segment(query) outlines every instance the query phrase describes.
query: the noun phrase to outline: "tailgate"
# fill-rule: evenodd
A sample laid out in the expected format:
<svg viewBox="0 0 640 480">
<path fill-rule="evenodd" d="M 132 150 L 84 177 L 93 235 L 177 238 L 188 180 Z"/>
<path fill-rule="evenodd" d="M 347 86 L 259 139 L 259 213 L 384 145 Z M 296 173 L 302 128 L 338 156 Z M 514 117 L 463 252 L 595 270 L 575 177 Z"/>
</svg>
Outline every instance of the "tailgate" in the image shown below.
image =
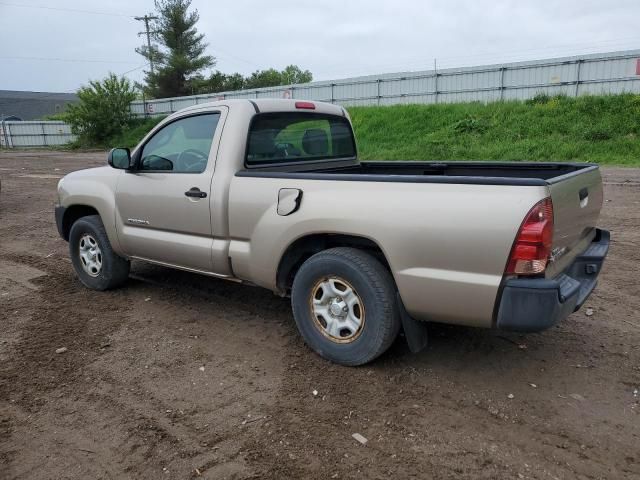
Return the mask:
<svg viewBox="0 0 640 480">
<path fill-rule="evenodd" d="M 546 277 L 553 277 L 565 269 L 573 260 L 577 256 L 587 248 L 595 235 L 595 229 L 603 202 L 603 187 L 600 172 L 598 166 L 588 166 L 580 170 L 548 180 L 550 193 L 552 199 L 554 216 L 554 230 L 551 260 L 546 272 Z"/>
</svg>

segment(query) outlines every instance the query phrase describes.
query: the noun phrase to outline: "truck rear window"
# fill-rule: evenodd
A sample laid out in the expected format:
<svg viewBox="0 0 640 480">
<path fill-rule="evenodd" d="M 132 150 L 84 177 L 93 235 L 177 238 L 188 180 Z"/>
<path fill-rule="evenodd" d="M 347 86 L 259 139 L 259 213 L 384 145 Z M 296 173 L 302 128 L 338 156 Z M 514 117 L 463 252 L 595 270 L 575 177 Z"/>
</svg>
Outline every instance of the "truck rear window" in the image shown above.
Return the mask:
<svg viewBox="0 0 640 480">
<path fill-rule="evenodd" d="M 253 120 L 249 131 L 246 160 L 247 165 L 255 165 L 349 158 L 356 156 L 355 142 L 350 124 L 345 117 L 311 113 L 282 112 L 258 114 Z"/>
</svg>

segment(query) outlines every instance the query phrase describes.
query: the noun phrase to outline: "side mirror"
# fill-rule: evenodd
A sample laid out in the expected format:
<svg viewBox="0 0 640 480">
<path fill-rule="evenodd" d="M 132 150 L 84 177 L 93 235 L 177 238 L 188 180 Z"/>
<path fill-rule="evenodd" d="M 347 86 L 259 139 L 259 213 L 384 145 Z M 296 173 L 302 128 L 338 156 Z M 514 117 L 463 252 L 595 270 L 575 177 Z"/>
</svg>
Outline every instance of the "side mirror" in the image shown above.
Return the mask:
<svg viewBox="0 0 640 480">
<path fill-rule="evenodd" d="M 108 164 L 112 167 L 118 169 L 130 169 L 131 157 L 129 148 L 114 148 L 109 151 L 108 157 Z"/>
</svg>

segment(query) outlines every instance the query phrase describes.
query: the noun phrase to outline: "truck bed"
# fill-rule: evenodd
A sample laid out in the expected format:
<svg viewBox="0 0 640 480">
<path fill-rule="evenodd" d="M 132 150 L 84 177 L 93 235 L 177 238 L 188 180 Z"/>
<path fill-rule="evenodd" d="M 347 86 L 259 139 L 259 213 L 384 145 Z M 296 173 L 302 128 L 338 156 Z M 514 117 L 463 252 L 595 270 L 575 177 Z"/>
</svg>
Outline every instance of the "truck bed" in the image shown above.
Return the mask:
<svg viewBox="0 0 640 480">
<path fill-rule="evenodd" d="M 262 167 L 242 170 L 235 174 L 242 177 L 256 177 L 291 180 L 316 180 L 366 182 L 381 182 L 431 184 L 544 187 L 554 202 L 554 251 L 563 256 L 548 267 L 545 274 L 555 276 L 578 255 L 588 247 L 595 234 L 595 227 L 603 200 L 602 182 L 597 164 L 579 163 L 497 162 L 413 162 L 409 161 L 361 162 L 350 160 L 339 164 L 333 162 L 280 165 L 276 168 Z M 496 190 L 496 196 L 501 194 Z"/>
<path fill-rule="evenodd" d="M 585 163 L 502 162 L 429 162 L 407 161 L 369 161 L 365 162 L 341 164 L 301 164 L 281 165 L 276 168 L 270 167 L 251 168 L 237 172 L 238 176 L 277 178 L 355 181 L 384 182 L 439 183 L 504 185 L 521 185 L 525 186 L 548 185 L 564 180 L 574 175 L 597 169 L 597 165 Z"/>
</svg>

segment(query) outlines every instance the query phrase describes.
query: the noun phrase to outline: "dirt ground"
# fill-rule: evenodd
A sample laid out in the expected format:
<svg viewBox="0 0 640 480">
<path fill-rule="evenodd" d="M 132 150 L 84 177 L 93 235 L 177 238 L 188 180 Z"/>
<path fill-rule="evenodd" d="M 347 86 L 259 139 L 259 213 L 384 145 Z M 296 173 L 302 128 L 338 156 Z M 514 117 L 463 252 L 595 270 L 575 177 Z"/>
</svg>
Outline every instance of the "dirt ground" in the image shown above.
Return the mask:
<svg viewBox="0 0 640 480">
<path fill-rule="evenodd" d="M 266 291 L 210 278 L 137 263 L 126 288 L 100 294 L 83 288 L 74 276 L 65 242 L 57 236 L 53 214 L 54 191 L 59 177 L 72 170 L 105 164 L 104 153 L 22 152 L 0 152 L 0 479 L 205 478 L 361 478 L 497 478 L 584 479 L 640 478 L 640 170 L 604 168 L 606 200 L 600 225 L 612 231 L 613 243 L 598 288 L 585 305 L 594 311 L 590 317 L 584 308 L 556 327 L 541 334 L 517 335 L 484 330 L 432 325 L 428 350 L 413 356 L 401 338 L 378 362 L 356 369 L 331 364 L 311 352 L 298 337 L 287 300 Z M 351 437 L 358 432 L 369 440 L 364 447 Z"/>
</svg>

